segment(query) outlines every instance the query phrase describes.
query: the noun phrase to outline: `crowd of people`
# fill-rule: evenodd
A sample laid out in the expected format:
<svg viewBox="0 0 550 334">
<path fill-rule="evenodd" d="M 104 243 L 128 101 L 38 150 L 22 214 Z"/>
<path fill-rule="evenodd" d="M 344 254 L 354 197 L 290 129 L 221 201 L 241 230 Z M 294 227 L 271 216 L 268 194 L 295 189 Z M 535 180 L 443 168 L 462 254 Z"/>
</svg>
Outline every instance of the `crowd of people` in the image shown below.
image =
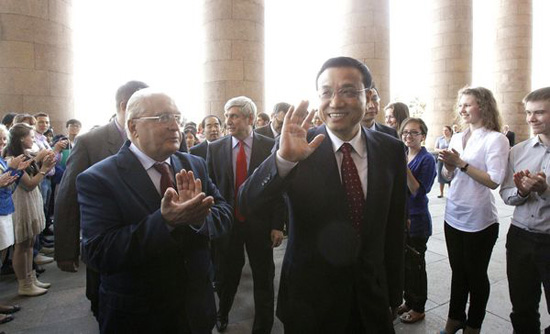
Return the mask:
<svg viewBox="0 0 550 334">
<path fill-rule="evenodd" d="M 433 224 L 427 196 L 437 178 L 440 198 L 446 197 L 444 231 L 452 274 L 448 320 L 440 333 L 480 333 L 490 292 L 487 270 L 500 227 L 492 190 L 499 188 L 504 202 L 515 207 L 507 240 L 507 270 L 512 307 L 511 320 L 516 333 L 540 332 L 539 304 L 542 288 L 550 300 L 550 227 L 549 220 L 550 194 L 545 168 L 550 166 L 550 88 L 536 89 L 524 98 L 526 121 L 535 137 L 515 145 L 515 135 L 503 124 L 493 92 L 483 87 L 465 87 L 457 92 L 456 123 L 444 127 L 431 152 L 424 146 L 429 130 L 423 118 L 411 117 L 407 104 L 395 101 L 384 107 L 385 125 L 377 122 L 381 100 L 368 67 L 353 58 L 339 57 L 327 60 L 318 73 L 316 82 L 320 108 L 313 111 L 305 100 L 296 106 L 280 101 L 270 113 L 259 113 L 253 100 L 245 96 L 232 97 L 225 103 L 223 117 L 208 115 L 198 123 L 181 123 L 183 117 L 171 97 L 139 81 L 130 81 L 119 88 L 115 96 L 116 115 L 109 123 L 77 137 L 82 124 L 75 120 L 66 121 L 67 135 L 54 136 L 46 113 L 9 115 L 0 129 L 0 243 L 2 266 L 12 266 L 19 283 L 18 295 L 39 297 L 52 285 L 38 280 L 39 264 L 55 260 L 40 253 L 54 253 L 59 269 L 66 272 L 78 271 L 80 255 L 86 266 L 86 295 L 101 332 L 210 333 L 214 325 L 220 333 L 227 329 L 245 261 L 245 251 L 252 271 L 254 308 L 253 333 L 271 333 L 275 314 L 282 322 L 286 333 L 393 333 L 393 319 L 409 324 L 424 320 L 428 289 L 425 255 Z M 288 238 L 275 312 L 273 249 L 281 245 L 286 234 Z M 12 320 L 18 305 L 0 305 L 0 324 Z"/>
<path fill-rule="evenodd" d="M 2 251 L 0 260 L 3 274 L 15 273 L 18 283 L 18 294 L 22 296 L 38 296 L 46 293 L 51 284 L 39 281 L 37 276 L 45 270 L 41 265 L 55 261 L 47 255 L 53 252 L 52 222 L 55 187 L 61 178 L 65 167 L 65 162 L 81 126 L 78 120 L 72 119 L 66 122 L 66 134 L 53 135 L 53 130 L 50 126 L 49 116 L 43 112 L 34 115 L 9 113 L 3 117 L 0 127 L 0 149 L 2 153 L 0 160 L 1 177 L 0 200 L 1 219 L 0 226 L 0 247 Z M 0 324 L 13 320 L 12 314 L 20 310 L 19 305 L 0 305 Z"/>
</svg>

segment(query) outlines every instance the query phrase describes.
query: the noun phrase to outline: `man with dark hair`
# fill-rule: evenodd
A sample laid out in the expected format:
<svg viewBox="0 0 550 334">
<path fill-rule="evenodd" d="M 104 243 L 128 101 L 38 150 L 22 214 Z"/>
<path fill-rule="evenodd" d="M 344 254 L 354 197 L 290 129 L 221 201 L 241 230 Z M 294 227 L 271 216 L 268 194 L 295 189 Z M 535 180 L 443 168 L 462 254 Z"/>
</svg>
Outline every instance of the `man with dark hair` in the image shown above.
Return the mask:
<svg viewBox="0 0 550 334">
<path fill-rule="evenodd" d="M 67 134 L 70 146 L 71 149 L 74 144 L 76 137 L 79 133 L 82 125 L 80 121 L 75 119 L 71 119 L 66 122 L 66 124 Z"/>
<path fill-rule="evenodd" d="M 76 272 L 79 264 L 80 246 L 80 209 L 78 204 L 75 181 L 78 175 L 92 165 L 118 152 L 120 148 L 127 138 L 124 128 L 127 102 L 133 93 L 149 86 L 141 81 L 129 81 L 118 89 L 115 96 L 117 117 L 109 123 L 78 137 L 67 161 L 67 166 L 60 184 L 55 206 L 54 214 L 56 227 L 55 231 L 55 258 L 60 269 L 67 272 Z M 99 279 L 99 273 L 87 267 L 87 278 L 86 295 L 90 301 L 92 311 L 97 318 Z M 86 262 L 86 257 L 83 253 L 83 261 Z"/>
<path fill-rule="evenodd" d="M 101 274 L 99 319 L 100 333 L 210 333 L 215 323 L 215 303 L 213 289 L 207 277 L 209 265 L 209 241 L 229 231 L 231 224 L 231 210 L 209 178 L 205 160 L 177 151 L 182 138 L 179 126 L 181 115 L 173 100 L 163 93 L 144 88 L 136 93 L 128 100 L 126 130 L 129 139 L 117 154 L 94 165 L 79 175 L 77 179 L 78 198 L 81 207 L 83 248 L 87 256 L 87 264 Z"/>
<path fill-rule="evenodd" d="M 385 133 L 394 137 L 399 138 L 396 130 L 383 124 L 378 123 L 375 119 L 378 114 L 380 110 L 380 99 L 378 91 L 375 87 L 372 87 L 370 99 L 368 103 L 367 110 L 363 119 L 362 124 L 369 129 L 375 131 L 379 131 Z"/>
<path fill-rule="evenodd" d="M 3 125 L 5 125 L 8 130 L 12 126 L 13 122 L 14 119 L 17 114 L 18 113 L 9 112 L 3 116 L 2 121 L 1 121 Z"/>
<path fill-rule="evenodd" d="M 550 311 L 550 182 L 547 174 L 550 163 L 548 151 L 550 144 L 550 86 L 530 92 L 524 99 L 526 120 L 533 133 L 534 137 L 516 145 L 511 149 L 505 179 L 499 192 L 505 203 L 515 207 L 506 241 L 507 276 L 512 307 L 511 320 L 515 333 L 540 333 L 541 329 L 539 306 L 542 284 L 546 298 L 547 307 Z M 550 333 L 550 327 L 546 327 L 545 333 Z"/>
<path fill-rule="evenodd" d="M 225 237 L 215 241 L 217 292 L 220 299 L 216 327 L 221 332 L 226 329 L 229 315 L 238 287 L 245 260 L 244 253 L 246 249 L 253 276 L 255 313 L 252 334 L 271 333 L 274 316 L 274 273 L 273 248 L 280 246 L 283 239 L 283 228 L 284 218 L 281 211 L 275 210 L 273 215 L 259 219 L 254 215 L 241 215 L 237 209 L 236 195 L 240 185 L 271 152 L 275 140 L 252 132 L 252 126 L 255 120 L 256 106 L 250 98 L 242 96 L 230 99 L 224 106 L 226 123 L 229 135 L 208 145 L 208 168 L 211 178 L 234 211 L 234 222 L 232 231 Z M 277 207 L 282 209 L 282 202 Z"/>
<path fill-rule="evenodd" d="M 270 120 L 270 116 L 263 112 L 259 113 L 258 113 L 255 126 L 257 128 L 263 127 L 269 124 Z"/>
<path fill-rule="evenodd" d="M 53 131 L 50 126 L 50 120 L 49 115 L 43 112 L 41 112 L 34 115 L 36 121 L 34 141 L 40 150 L 53 150 L 55 153 L 57 162 L 61 161 L 61 151 L 68 147 L 69 143 L 67 140 L 61 140 L 56 143 L 53 148 L 49 145 L 48 131 L 51 130 L 51 137 L 53 137 Z M 55 168 L 50 170 L 40 183 L 40 191 L 42 196 L 44 208 L 44 212 L 46 219 L 46 229 L 51 232 L 50 227 L 52 224 L 50 208 L 50 201 L 53 193 L 52 178 L 55 174 Z M 36 256 L 35 254 L 34 262 L 39 265 L 53 262 L 54 258 L 36 253 L 41 249 L 43 234 L 41 234 L 37 239 L 34 247 Z"/>
<path fill-rule="evenodd" d="M 284 325 L 285 333 L 394 333 L 390 308 L 397 308 L 402 302 L 406 189 L 406 162 L 403 142 L 378 132 L 365 130 L 361 125 L 370 95 L 371 77 L 368 67 L 353 58 L 339 57 L 329 59 L 318 72 L 316 85 L 320 99 L 319 114 L 325 125 L 308 130 L 315 112 L 307 112 L 308 102 L 304 101 L 286 114 L 278 147 L 252 174 L 239 191 L 239 209 L 246 214 L 264 215 L 272 213 L 273 204 L 284 198 L 289 214 L 289 237 L 281 274 L 277 313 Z"/>
<path fill-rule="evenodd" d="M 208 115 L 202 120 L 201 125 L 203 129 L 205 137 L 205 140 L 201 143 L 190 148 L 189 153 L 194 155 L 199 156 L 206 160 L 207 154 L 208 145 L 212 142 L 220 138 L 221 132 L 221 122 L 219 118 L 215 115 Z"/>
<path fill-rule="evenodd" d="M 288 111 L 291 105 L 285 102 L 281 102 L 274 105 L 273 111 L 271 115 L 271 122 L 266 126 L 256 129 L 255 132 L 269 138 L 276 138 L 279 136 L 282 126 L 283 120 L 285 115 Z"/>
</svg>

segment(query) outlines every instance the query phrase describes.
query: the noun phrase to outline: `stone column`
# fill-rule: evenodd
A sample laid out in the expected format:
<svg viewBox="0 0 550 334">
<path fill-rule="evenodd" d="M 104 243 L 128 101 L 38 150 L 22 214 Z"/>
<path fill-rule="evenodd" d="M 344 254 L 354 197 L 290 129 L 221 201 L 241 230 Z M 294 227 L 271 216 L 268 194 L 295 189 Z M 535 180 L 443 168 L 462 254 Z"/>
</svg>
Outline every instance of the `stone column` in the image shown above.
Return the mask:
<svg viewBox="0 0 550 334">
<path fill-rule="evenodd" d="M 530 131 L 525 119 L 524 107 L 522 101 L 523 97 L 531 91 L 532 39 L 532 0 L 499 0 L 497 10 L 495 79 L 495 94 L 504 124 L 509 124 L 511 131 L 516 132 L 516 143 L 529 138 Z"/>
<path fill-rule="evenodd" d="M 72 7 L 71 0 L 1 0 L 0 5 L 0 115 L 8 112 L 29 113 L 45 112 L 49 114 L 55 130 L 59 132 L 63 129 L 65 121 L 74 116 L 72 75 L 73 71 L 72 31 L 70 14 Z"/>
<path fill-rule="evenodd" d="M 205 115 L 214 114 L 223 118 L 223 106 L 228 99 L 241 95 L 245 95 L 251 98 L 256 104 L 259 111 L 264 111 L 264 0 L 205 0 L 205 6 L 204 25 L 206 37 L 204 72 L 205 81 L 204 85 Z"/>
<path fill-rule="evenodd" d="M 389 0 L 346 0 L 346 8 L 344 14 L 343 40 L 341 45 L 342 55 L 352 57 L 360 60 L 367 64 L 373 75 L 373 78 L 380 95 L 381 99 L 380 105 L 382 109 L 390 101 L 390 34 L 389 11 Z M 383 109 L 376 118 L 380 121 L 384 120 Z"/>
<path fill-rule="evenodd" d="M 433 148 L 436 137 L 441 136 L 443 126 L 452 124 L 456 119 L 455 104 L 458 90 L 464 86 L 471 83 L 472 75 L 472 47 L 473 15 L 472 0 L 433 0 L 432 5 L 432 19 L 433 35 L 431 41 L 431 45 L 430 90 L 424 118 L 430 130 L 426 142 L 427 148 Z"/>
</svg>

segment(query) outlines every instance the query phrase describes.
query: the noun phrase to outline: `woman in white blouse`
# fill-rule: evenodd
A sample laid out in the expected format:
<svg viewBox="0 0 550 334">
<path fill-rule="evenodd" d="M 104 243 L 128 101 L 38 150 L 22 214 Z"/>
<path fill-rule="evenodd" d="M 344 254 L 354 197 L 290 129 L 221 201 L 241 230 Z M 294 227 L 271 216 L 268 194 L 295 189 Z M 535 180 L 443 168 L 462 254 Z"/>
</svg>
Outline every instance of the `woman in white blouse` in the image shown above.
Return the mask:
<svg viewBox="0 0 550 334">
<path fill-rule="evenodd" d="M 452 180 L 445 209 L 445 234 L 452 274 L 450 306 L 446 327 L 440 333 L 454 333 L 465 327 L 464 333 L 479 333 L 485 314 L 485 310 L 489 296 L 490 288 L 487 270 L 493 247 L 498 236 L 498 219 L 494 198 L 490 189 L 496 189 L 503 180 L 506 168 L 509 149 L 508 139 L 500 132 L 501 121 L 495 98 L 490 90 L 482 87 L 465 87 L 458 92 L 458 113 L 465 126 L 465 131 L 455 134 L 452 138 L 448 149 L 439 153 L 439 158 L 444 164 L 442 173 L 445 178 Z M 470 306 L 466 315 L 467 298 L 470 297 Z"/>
</svg>

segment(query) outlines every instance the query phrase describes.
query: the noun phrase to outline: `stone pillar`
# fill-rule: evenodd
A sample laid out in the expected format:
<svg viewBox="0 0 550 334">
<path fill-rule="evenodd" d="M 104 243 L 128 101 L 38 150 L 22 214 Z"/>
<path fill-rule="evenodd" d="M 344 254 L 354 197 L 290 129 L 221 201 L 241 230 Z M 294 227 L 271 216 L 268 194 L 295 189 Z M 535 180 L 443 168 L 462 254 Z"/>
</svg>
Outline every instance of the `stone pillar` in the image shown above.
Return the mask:
<svg viewBox="0 0 550 334">
<path fill-rule="evenodd" d="M 251 98 L 256 104 L 259 111 L 264 110 L 264 0 L 205 0 L 205 6 L 204 25 L 206 37 L 204 72 L 205 84 L 204 82 L 205 115 L 212 114 L 218 115 L 223 119 L 223 106 L 228 99 L 241 95 L 245 95 Z"/>
<path fill-rule="evenodd" d="M 368 66 L 372 73 L 374 81 L 379 92 L 381 99 L 380 105 L 382 109 L 390 100 L 390 43 L 389 0 L 346 0 L 346 8 L 344 14 L 344 18 L 343 39 L 341 47 L 342 55 L 352 57 L 361 60 Z M 383 109 L 376 118 L 383 123 Z"/>
<path fill-rule="evenodd" d="M 505 124 L 509 124 L 511 130 L 516 133 L 516 143 L 527 139 L 531 132 L 525 120 L 524 107 L 522 101 L 523 97 L 531 91 L 532 39 L 532 0 L 498 0 L 497 14 L 495 66 L 495 96 Z"/>
<path fill-rule="evenodd" d="M 64 128 L 65 121 L 74 116 L 73 97 L 73 61 L 71 15 L 72 5 L 70 0 L 1 0 L 0 5 L 0 114 L 3 115 L 8 112 L 29 113 L 45 112 L 49 114 L 55 130 L 60 133 Z"/>
<path fill-rule="evenodd" d="M 433 35 L 431 41 L 431 60 L 429 85 L 430 89 L 424 118 L 430 131 L 426 140 L 426 146 L 431 149 L 434 145 L 435 138 L 442 135 L 442 128 L 446 125 L 451 125 L 457 118 L 455 106 L 458 90 L 464 86 L 471 83 L 472 75 L 472 47 L 473 15 L 472 0 L 433 0 L 432 5 L 432 19 Z"/>
</svg>

